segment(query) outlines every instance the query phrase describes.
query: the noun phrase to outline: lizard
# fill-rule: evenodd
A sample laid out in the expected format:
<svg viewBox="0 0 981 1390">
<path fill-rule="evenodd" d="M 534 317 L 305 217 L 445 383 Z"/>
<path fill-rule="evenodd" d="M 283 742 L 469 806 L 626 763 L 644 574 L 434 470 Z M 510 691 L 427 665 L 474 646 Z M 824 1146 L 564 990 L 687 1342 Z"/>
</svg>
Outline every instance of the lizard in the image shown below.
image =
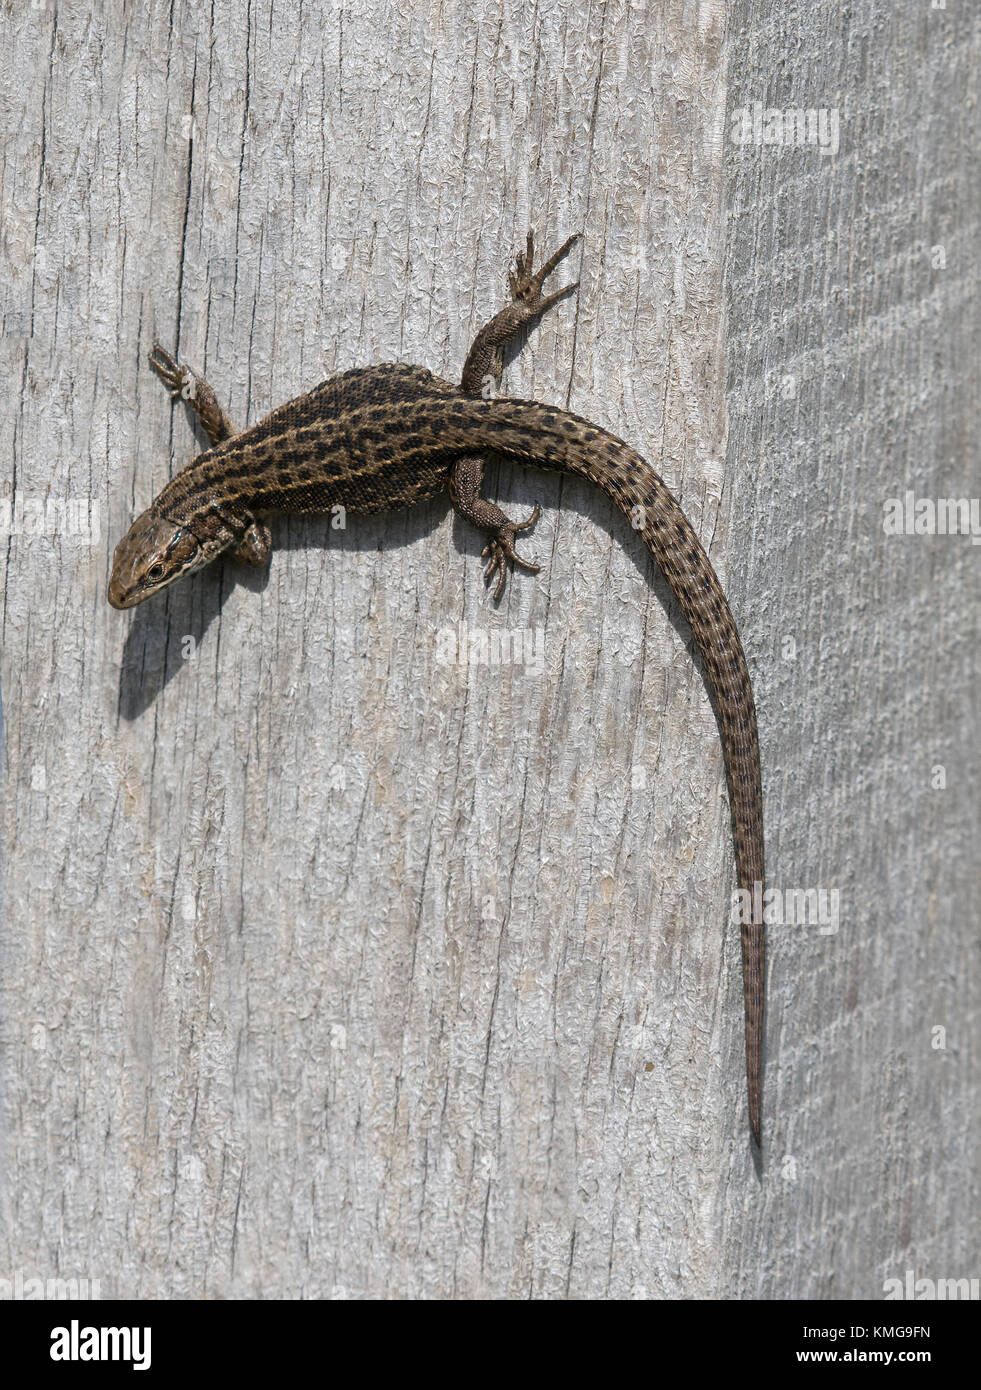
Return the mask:
<svg viewBox="0 0 981 1390">
<path fill-rule="evenodd" d="M 743 902 L 762 903 L 764 873 L 761 775 L 755 703 L 741 639 L 719 580 L 691 524 L 660 475 L 631 446 L 583 417 L 545 403 L 498 396 L 506 349 L 550 307 L 578 288 L 578 281 L 546 295 L 542 284 L 579 238 L 574 234 L 534 273 L 534 241 L 531 232 L 509 275 L 511 300 L 477 335 L 467 356 L 459 387 L 411 364 L 388 364 L 342 371 L 242 431 L 235 430 L 208 382 L 155 344 L 149 362 L 175 397 L 184 397 L 197 415 L 211 446 L 174 475 L 115 548 L 107 599 L 115 609 L 131 608 L 224 553 L 255 567 L 267 564 L 273 542 L 265 517 L 274 512 L 326 512 L 338 507 L 357 514 L 400 509 L 447 492 L 456 512 L 487 534 L 485 581 L 496 578 L 495 601 L 503 595 L 509 564 L 536 574 L 540 568 L 517 553 L 516 536 L 536 524 L 540 508 L 518 523 L 480 494 L 488 453 L 585 478 L 599 486 L 639 531 L 681 607 L 701 656 L 724 750 L 738 882 Z M 764 925 L 756 908 L 741 919 L 748 1108 L 751 1137 L 760 1148 L 765 946 Z"/>
</svg>

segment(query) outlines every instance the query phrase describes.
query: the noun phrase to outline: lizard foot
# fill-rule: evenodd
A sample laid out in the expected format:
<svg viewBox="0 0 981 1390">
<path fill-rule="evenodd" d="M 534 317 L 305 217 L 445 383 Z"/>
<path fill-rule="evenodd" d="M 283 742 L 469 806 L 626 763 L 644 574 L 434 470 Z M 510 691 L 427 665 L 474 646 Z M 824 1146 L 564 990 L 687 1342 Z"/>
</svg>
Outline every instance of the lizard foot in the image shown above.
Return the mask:
<svg viewBox="0 0 981 1390">
<path fill-rule="evenodd" d="M 159 345 L 155 345 L 149 356 L 150 365 L 175 398 L 193 399 L 196 380 L 195 374 L 188 368 L 179 364 L 168 352 Z"/>
<path fill-rule="evenodd" d="M 534 317 L 542 313 L 553 304 L 579 287 L 578 281 L 565 286 L 547 297 L 542 297 L 541 288 L 544 281 L 579 239 L 581 234 L 576 233 L 569 237 L 536 273 L 532 271 L 534 248 L 533 232 L 528 230 L 525 252 L 517 255 L 515 272 L 509 272 L 509 280 L 513 302 L 522 310 L 522 317 Z"/>
<path fill-rule="evenodd" d="M 271 551 L 271 533 L 268 527 L 253 521 L 231 553 L 235 559 L 260 569 L 268 562 Z"/>
<path fill-rule="evenodd" d="M 197 416 L 213 448 L 236 432 L 220 404 L 212 387 L 190 367 L 180 363 L 157 343 L 149 355 L 150 365 L 166 386 L 173 400 L 184 400 Z"/>
<path fill-rule="evenodd" d="M 541 508 L 536 504 L 530 517 L 522 522 L 505 521 L 496 528 L 482 552 L 482 558 L 487 558 L 488 562 L 484 572 L 485 581 L 489 582 L 497 571 L 498 578 L 493 597 L 494 601 L 499 601 L 505 589 L 508 561 L 531 573 L 539 573 L 541 566 L 525 560 L 515 551 L 514 544 L 516 534 L 534 526 L 541 514 Z"/>
</svg>

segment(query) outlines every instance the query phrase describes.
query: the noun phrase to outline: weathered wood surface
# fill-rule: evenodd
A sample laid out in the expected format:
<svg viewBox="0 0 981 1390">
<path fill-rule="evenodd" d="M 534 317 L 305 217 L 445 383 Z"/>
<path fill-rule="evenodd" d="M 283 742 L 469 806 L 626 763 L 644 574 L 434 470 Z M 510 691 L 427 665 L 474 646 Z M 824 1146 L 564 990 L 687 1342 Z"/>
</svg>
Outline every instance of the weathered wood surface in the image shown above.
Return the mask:
<svg viewBox="0 0 981 1390">
<path fill-rule="evenodd" d="M 885 505 L 890 498 L 979 498 L 978 442 L 981 420 L 981 321 L 978 310 L 981 191 L 971 169 L 979 132 L 975 85 L 981 50 L 981 13 L 975 5 L 865 4 L 817 3 L 739 3 L 730 16 L 727 111 L 749 104 L 839 110 L 839 153 L 729 145 L 728 349 L 730 369 L 728 463 L 738 496 L 732 524 L 752 538 L 743 625 L 760 633 L 766 668 L 760 687 L 769 866 L 776 884 L 838 888 L 841 924 L 836 936 L 776 927 L 772 933 L 768 1096 L 773 1115 L 771 1168 L 761 1191 L 742 1182 L 737 1154 L 727 1186 L 720 1287 L 742 1297 L 882 1297 L 885 1280 L 981 1278 L 981 1088 L 979 1084 L 981 823 L 979 815 L 981 550 L 964 535 L 886 536 Z"/>
<path fill-rule="evenodd" d="M 978 549 L 962 538 L 885 538 L 885 497 L 976 492 L 978 218 L 969 76 L 981 53 L 977 20 L 920 6 L 547 4 L 104 6 L 60 2 L 2 10 L 3 496 L 13 508 L 3 593 L 4 753 L 0 1277 L 99 1279 L 103 1296 L 423 1297 L 876 1296 L 888 1276 L 977 1274 Z M 506 262 L 531 222 L 543 248 L 582 228 L 582 288 L 535 332 L 504 378 L 507 391 L 567 404 L 634 442 L 674 485 L 728 586 L 758 687 L 772 882 L 841 890 L 840 931 L 773 927 L 764 1173 L 755 1172 L 746 1137 L 738 944 L 727 919 L 732 863 L 719 737 L 676 605 L 611 505 L 584 485 L 512 466 L 492 470 L 492 493 L 516 513 L 546 508 L 524 551 L 544 565 L 493 608 L 480 582 L 479 541 L 439 505 L 347 525 L 279 520 L 268 582 L 219 565 L 127 616 L 104 603 L 108 558 L 131 518 L 200 444 L 145 364 L 157 338 L 206 372 L 235 420 L 250 421 L 336 369 L 395 358 L 458 375 L 470 336 L 503 299 Z M 730 113 L 755 97 L 776 105 L 841 109 L 839 154 L 735 146 Z M 446 636 L 459 625 L 512 641 L 526 630 L 542 663 L 450 664 Z"/>
</svg>

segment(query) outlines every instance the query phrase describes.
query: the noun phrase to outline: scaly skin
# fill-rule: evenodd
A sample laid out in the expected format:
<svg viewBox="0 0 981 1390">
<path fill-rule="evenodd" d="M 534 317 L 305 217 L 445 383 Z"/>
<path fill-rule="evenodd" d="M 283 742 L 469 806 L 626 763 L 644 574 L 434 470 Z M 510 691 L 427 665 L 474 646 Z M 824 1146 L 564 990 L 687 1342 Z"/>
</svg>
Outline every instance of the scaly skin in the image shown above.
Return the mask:
<svg viewBox="0 0 981 1390">
<path fill-rule="evenodd" d="M 107 599 L 118 609 L 133 606 L 226 550 L 253 565 L 267 562 L 271 535 L 261 519 L 268 512 L 319 512 L 342 506 L 353 514 L 402 509 L 449 489 L 454 508 L 488 535 L 486 578 L 498 575 L 495 598 L 502 594 L 508 562 L 537 570 L 515 552 L 515 535 L 535 522 L 540 511 L 518 524 L 478 494 L 488 451 L 589 479 L 605 491 L 631 520 L 664 573 L 692 630 L 705 667 L 724 747 L 739 887 L 749 893 L 764 882 L 761 780 L 755 705 L 740 638 L 717 576 L 694 531 L 661 478 L 631 446 L 575 414 L 537 402 L 486 397 L 500 382 L 504 349 L 526 325 L 575 286 L 542 298 L 541 283 L 576 240 L 572 238 L 533 275 L 531 237 L 511 281 L 512 302 L 482 329 L 471 349 L 459 388 L 421 368 L 398 364 L 356 369 L 330 379 L 236 434 L 207 383 L 156 347 L 150 361 L 172 391 L 184 397 L 198 414 L 213 445 L 170 480 L 116 548 Z M 764 979 L 764 926 L 751 921 L 742 926 L 749 1125 L 758 1146 L 761 1138 L 761 1079 Z"/>
</svg>

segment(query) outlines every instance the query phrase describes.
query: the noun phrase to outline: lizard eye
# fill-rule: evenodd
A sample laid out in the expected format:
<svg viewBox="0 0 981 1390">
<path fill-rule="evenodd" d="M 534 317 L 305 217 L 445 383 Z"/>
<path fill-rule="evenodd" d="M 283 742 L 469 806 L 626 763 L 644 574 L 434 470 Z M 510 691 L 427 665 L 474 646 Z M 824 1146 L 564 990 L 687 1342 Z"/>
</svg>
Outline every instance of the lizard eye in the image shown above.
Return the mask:
<svg viewBox="0 0 981 1390">
<path fill-rule="evenodd" d="M 162 579 L 166 573 L 165 566 L 161 563 L 157 562 L 148 568 L 145 576 L 147 581 L 154 583 Z"/>
</svg>

